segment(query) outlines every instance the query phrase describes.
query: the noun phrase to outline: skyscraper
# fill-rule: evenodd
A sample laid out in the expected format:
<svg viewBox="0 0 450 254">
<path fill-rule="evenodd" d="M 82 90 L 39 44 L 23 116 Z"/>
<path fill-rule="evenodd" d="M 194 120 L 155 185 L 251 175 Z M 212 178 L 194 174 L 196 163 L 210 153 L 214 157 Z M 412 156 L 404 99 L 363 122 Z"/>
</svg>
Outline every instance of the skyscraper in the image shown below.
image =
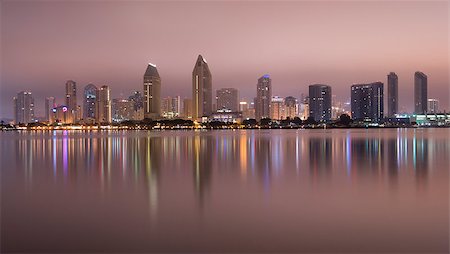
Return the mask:
<svg viewBox="0 0 450 254">
<path fill-rule="evenodd" d="M 228 110 L 232 112 L 238 112 L 238 93 L 237 89 L 233 88 L 223 88 L 216 91 L 217 109 L 218 110 Z"/>
<path fill-rule="evenodd" d="M 47 122 L 52 123 L 53 123 L 54 119 L 54 115 L 53 110 L 57 106 L 54 97 L 47 97 L 45 100 L 45 118 Z"/>
<path fill-rule="evenodd" d="M 13 97 L 14 105 L 15 124 L 22 123 L 30 123 L 34 121 L 34 99 L 31 92 L 27 91 L 22 91 L 17 94 L 17 97 Z"/>
<path fill-rule="evenodd" d="M 270 113 L 270 118 L 273 120 L 281 120 L 285 118 L 285 103 L 284 98 L 278 96 L 274 96 L 271 100 Z"/>
<path fill-rule="evenodd" d="M 200 55 L 199 55 L 192 73 L 192 91 L 193 109 L 192 115 L 193 119 L 197 119 L 201 117 L 211 115 L 212 111 L 212 77 L 207 63 L 205 59 Z"/>
<path fill-rule="evenodd" d="M 256 120 L 259 121 L 264 118 L 270 118 L 270 110 L 272 97 L 271 80 L 269 75 L 267 74 L 264 75 L 258 79 L 257 88 L 257 96 L 255 99 L 255 112 Z"/>
<path fill-rule="evenodd" d="M 351 86 L 351 103 L 352 119 L 357 120 L 369 120 L 373 122 L 380 122 L 382 119 L 384 114 L 383 91 L 383 82 L 374 82 L 376 83 L 364 84 L 356 84 Z"/>
<path fill-rule="evenodd" d="M 427 111 L 427 77 L 424 73 L 417 71 L 419 72 L 415 72 L 414 81 L 414 93 L 415 111 L 413 111 L 417 114 L 425 114 Z"/>
<path fill-rule="evenodd" d="M 330 86 L 322 84 L 315 84 L 309 86 L 309 116 L 314 118 L 315 121 L 321 122 L 325 122 L 331 120 L 332 98 L 332 90 Z"/>
<path fill-rule="evenodd" d="M 70 114 L 72 114 L 75 121 L 79 119 L 75 119 L 75 118 L 77 115 L 77 108 L 78 110 L 77 103 L 77 95 L 76 82 L 72 80 L 68 80 L 65 85 L 66 97 L 66 106 Z"/>
<path fill-rule="evenodd" d="M 159 74 L 157 70 L 156 65 L 149 63 L 145 72 L 144 77 L 143 86 L 144 84 L 144 118 L 159 118 L 161 114 L 161 80 Z"/>
<path fill-rule="evenodd" d="M 398 77 L 394 72 L 390 72 L 387 76 L 388 90 L 388 101 L 387 99 L 388 107 L 388 117 L 394 117 L 394 115 L 398 113 Z"/>
<path fill-rule="evenodd" d="M 95 119 L 96 117 L 96 110 L 97 96 L 98 90 L 96 86 L 92 84 L 87 84 L 84 89 L 83 108 L 83 118 L 86 119 Z"/>
<path fill-rule="evenodd" d="M 111 112 L 111 106 L 110 89 L 108 86 L 104 85 L 105 86 L 101 86 L 97 93 L 97 97 L 96 95 L 97 101 L 97 108 L 96 121 L 99 123 L 111 123 L 111 117 L 112 119 Z"/>
<path fill-rule="evenodd" d="M 285 98 L 285 114 L 286 118 L 289 117 L 290 119 L 294 119 L 298 114 L 298 107 L 297 100 L 295 97 L 289 96 Z"/>
</svg>

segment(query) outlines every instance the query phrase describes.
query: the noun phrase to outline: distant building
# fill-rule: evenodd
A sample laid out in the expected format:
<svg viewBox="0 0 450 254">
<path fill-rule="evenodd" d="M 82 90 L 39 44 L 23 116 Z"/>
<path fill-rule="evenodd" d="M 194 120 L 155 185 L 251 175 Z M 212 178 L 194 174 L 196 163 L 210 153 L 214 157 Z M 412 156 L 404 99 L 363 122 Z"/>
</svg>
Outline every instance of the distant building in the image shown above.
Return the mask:
<svg viewBox="0 0 450 254">
<path fill-rule="evenodd" d="M 257 96 L 255 99 L 255 110 L 256 120 L 259 121 L 264 118 L 270 118 L 270 111 L 272 95 L 271 82 L 270 75 L 266 74 L 264 75 L 258 79 L 257 88 Z"/>
<path fill-rule="evenodd" d="M 56 102 L 54 97 L 47 97 L 45 100 L 45 121 L 47 121 L 49 123 L 53 123 L 54 121 L 54 114 L 53 109 L 57 107 Z"/>
<path fill-rule="evenodd" d="M 135 112 L 136 111 L 140 110 L 138 109 L 143 109 L 143 102 L 144 100 L 141 92 L 139 91 L 134 91 L 132 95 L 130 95 L 128 100 L 133 102 Z"/>
<path fill-rule="evenodd" d="M 97 94 L 97 108 L 96 121 L 99 123 L 111 123 L 112 120 L 111 107 L 110 88 L 105 85 L 100 87 Z"/>
<path fill-rule="evenodd" d="M 216 91 L 216 100 L 217 110 L 229 110 L 232 112 L 238 112 L 238 93 L 237 89 L 233 88 L 223 88 Z"/>
<path fill-rule="evenodd" d="M 212 98 L 212 76 L 208 65 L 205 59 L 200 55 L 198 57 L 192 73 L 192 118 L 197 120 L 204 116 L 209 116 L 213 113 Z"/>
<path fill-rule="evenodd" d="M 388 98 L 387 102 L 388 110 L 388 117 L 393 117 L 398 113 L 398 77 L 394 72 L 390 72 L 387 77 L 387 82 L 388 88 L 387 86 Z"/>
<path fill-rule="evenodd" d="M 427 77 L 424 73 L 420 72 L 415 72 L 414 81 L 414 93 L 415 109 L 415 113 L 418 114 L 423 114 L 427 112 Z"/>
<path fill-rule="evenodd" d="M 297 100 L 295 97 L 289 96 L 284 99 L 285 109 L 285 117 L 288 118 L 293 119 L 298 116 L 298 105 Z"/>
<path fill-rule="evenodd" d="M 95 119 L 96 117 L 96 106 L 97 100 L 96 95 L 97 97 L 98 90 L 96 86 L 92 84 L 87 84 L 84 89 L 83 106 L 83 119 Z"/>
<path fill-rule="evenodd" d="M 183 102 L 183 116 L 185 119 L 189 119 L 192 118 L 193 114 L 192 108 L 193 106 L 192 99 L 184 99 Z"/>
<path fill-rule="evenodd" d="M 65 85 L 66 97 L 66 106 L 70 114 L 74 115 L 73 116 L 72 118 L 74 122 L 80 119 L 76 119 L 77 115 L 78 117 L 77 109 L 78 111 L 77 98 L 77 93 L 76 82 L 72 80 L 68 80 Z"/>
<path fill-rule="evenodd" d="M 314 118 L 315 121 L 320 122 L 325 122 L 331 120 L 332 92 L 331 87 L 327 85 L 321 84 L 315 84 L 309 86 L 309 116 Z"/>
<path fill-rule="evenodd" d="M 172 118 L 179 117 L 181 114 L 181 98 L 180 96 L 177 96 L 173 97 L 167 97 L 162 99 L 162 103 L 161 107 L 162 115 L 165 118 Z"/>
<path fill-rule="evenodd" d="M 363 120 L 369 120 L 373 122 L 380 122 L 383 118 L 384 114 L 383 91 L 383 82 L 374 82 L 376 83 L 364 84 L 356 84 L 351 86 L 351 111 L 352 119 L 360 121 Z"/>
<path fill-rule="evenodd" d="M 159 118 L 161 115 L 161 79 L 157 70 L 156 65 L 149 63 L 145 72 L 144 77 L 144 118 Z"/>
<path fill-rule="evenodd" d="M 209 117 L 209 121 L 217 121 L 229 123 L 240 123 L 242 119 L 242 115 L 241 112 L 232 112 L 229 110 L 218 110 L 218 111 L 214 113 Z"/>
<path fill-rule="evenodd" d="M 111 109 L 112 107 L 112 122 L 120 123 L 121 122 L 134 119 L 133 118 L 134 110 L 134 103 L 131 101 L 124 99 L 113 99 Z"/>
<path fill-rule="evenodd" d="M 273 120 L 280 120 L 285 119 L 285 106 L 283 97 L 275 96 L 271 98 L 270 114 L 270 118 Z"/>
<path fill-rule="evenodd" d="M 17 97 L 13 97 L 14 105 L 15 124 L 22 123 L 29 123 L 33 122 L 35 117 L 34 112 L 34 99 L 31 92 L 27 91 L 22 91 L 17 94 Z"/>
<path fill-rule="evenodd" d="M 74 114 L 69 110 L 68 106 L 64 105 L 59 105 L 52 110 L 53 114 L 53 118 L 54 122 L 64 124 L 69 124 L 74 123 Z"/>
<path fill-rule="evenodd" d="M 435 114 L 435 113 L 439 113 L 439 100 L 435 99 L 429 99 L 427 100 L 428 104 L 427 109 L 428 107 L 428 113 Z"/>
</svg>

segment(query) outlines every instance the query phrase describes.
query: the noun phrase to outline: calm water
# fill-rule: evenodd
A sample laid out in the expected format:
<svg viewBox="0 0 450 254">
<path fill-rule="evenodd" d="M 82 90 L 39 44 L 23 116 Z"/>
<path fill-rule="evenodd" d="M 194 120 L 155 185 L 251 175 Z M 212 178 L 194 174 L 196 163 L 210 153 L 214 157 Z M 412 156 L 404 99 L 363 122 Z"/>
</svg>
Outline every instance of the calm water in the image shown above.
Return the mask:
<svg viewBox="0 0 450 254">
<path fill-rule="evenodd" d="M 1 148 L 1 252 L 7 252 L 202 252 L 444 252 L 449 251 L 449 203 L 450 129 L 362 129 L 358 130 L 279 130 L 130 132 L 6 132 L 0 133 Z"/>
</svg>

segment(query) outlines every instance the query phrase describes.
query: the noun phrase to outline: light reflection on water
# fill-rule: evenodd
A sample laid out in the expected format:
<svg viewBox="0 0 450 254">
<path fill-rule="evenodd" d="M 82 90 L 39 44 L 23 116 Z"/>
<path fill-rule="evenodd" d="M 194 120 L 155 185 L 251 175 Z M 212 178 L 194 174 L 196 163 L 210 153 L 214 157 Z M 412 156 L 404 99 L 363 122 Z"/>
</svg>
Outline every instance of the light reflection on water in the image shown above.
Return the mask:
<svg viewBox="0 0 450 254">
<path fill-rule="evenodd" d="M 447 251 L 448 245 L 448 175 L 450 148 L 449 129 L 385 129 L 381 130 L 266 130 L 179 132 L 80 132 L 64 131 L 20 133 L 1 133 L 2 175 L 2 250 L 15 251 L 66 251 L 70 250 L 93 251 L 299 251 Z M 84 236 L 76 235 L 78 240 L 63 240 L 57 243 L 47 240 L 55 236 L 55 231 L 64 231 L 69 238 L 81 229 Z M 28 225 L 23 218 L 31 215 L 38 220 Z M 112 242 L 120 234 L 126 241 Z M 394 224 L 385 225 L 387 216 Z M 63 218 L 74 220 L 62 224 Z M 104 211 L 111 215 L 102 218 Z M 179 228 L 188 228 L 187 233 Z M 93 210 L 86 210 L 88 204 Z"/>
</svg>

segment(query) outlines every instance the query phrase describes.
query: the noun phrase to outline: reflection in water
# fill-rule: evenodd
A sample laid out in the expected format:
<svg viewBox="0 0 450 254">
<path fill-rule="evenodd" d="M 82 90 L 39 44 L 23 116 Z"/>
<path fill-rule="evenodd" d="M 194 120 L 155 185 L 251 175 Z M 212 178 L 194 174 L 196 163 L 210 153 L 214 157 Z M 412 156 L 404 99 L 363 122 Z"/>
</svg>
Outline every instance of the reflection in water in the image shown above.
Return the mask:
<svg viewBox="0 0 450 254">
<path fill-rule="evenodd" d="M 336 136 L 330 135 L 303 135 L 302 131 L 285 135 L 263 135 L 256 131 L 247 131 L 228 133 L 224 135 L 211 135 L 211 133 L 201 133 L 176 135 L 151 132 L 147 135 L 127 135 L 121 132 L 101 133 L 81 133 L 65 131 L 61 132 L 53 131 L 50 135 L 45 133 L 23 134 L 36 136 L 28 138 L 18 138 L 13 143 L 15 161 L 29 183 L 33 180 L 33 170 L 44 165 L 51 169 L 55 180 L 62 179 L 67 184 L 74 184 L 78 181 L 84 181 L 84 177 L 93 177 L 99 180 L 99 189 L 111 188 L 119 177 L 123 181 L 131 180 L 137 184 L 144 184 L 149 194 L 149 200 L 152 213 L 156 212 L 158 193 L 158 186 L 163 170 L 192 171 L 193 185 L 201 204 L 210 187 L 213 174 L 229 171 L 237 171 L 243 180 L 250 176 L 258 179 L 267 191 L 272 178 L 278 177 L 292 170 L 298 173 L 302 169 L 308 168 L 311 177 L 329 177 L 333 174 L 345 173 L 348 177 L 357 178 L 362 176 L 379 177 L 387 176 L 393 186 L 397 183 L 399 170 L 410 170 L 416 177 L 418 185 L 423 187 L 427 182 L 428 171 L 432 168 L 429 151 L 448 150 L 449 145 L 442 140 L 430 140 L 422 134 L 409 135 L 403 130 L 398 130 L 395 136 L 354 136 L 349 132 L 345 135 Z"/>
<path fill-rule="evenodd" d="M 265 130 L 174 132 L 80 132 L 70 131 L 2 133 L 1 153 L 3 162 L 11 160 L 11 165 L 2 171 L 2 184 L 9 190 L 2 193 L 24 193 L 35 200 L 51 203 L 57 197 L 47 198 L 42 186 L 58 192 L 66 203 L 64 194 L 79 200 L 74 202 L 77 215 L 86 213 L 86 202 L 98 209 L 118 210 L 126 214 L 131 227 L 154 230 L 162 238 L 136 238 L 137 244 L 160 242 L 161 251 L 169 245 L 163 239 L 173 237 L 181 242 L 184 236 L 188 245 L 195 241 L 201 247 L 204 242 L 199 242 L 209 231 L 201 231 L 193 221 L 193 215 L 202 212 L 204 220 L 223 221 L 225 233 L 236 236 L 240 234 L 231 230 L 236 220 L 248 224 L 248 231 L 243 231 L 246 235 L 261 234 L 265 231 L 257 226 L 266 223 L 265 217 L 275 214 L 282 225 L 292 225 L 295 230 L 310 229 L 315 225 L 310 224 L 294 225 L 301 220 L 294 215 L 305 213 L 305 218 L 312 218 L 316 213 L 325 224 L 335 221 L 314 209 L 316 203 L 308 200 L 315 195 L 318 207 L 327 206 L 337 211 L 333 216 L 343 216 L 342 221 L 354 227 L 344 215 L 350 211 L 360 211 L 367 197 L 357 195 L 365 185 L 370 191 L 365 193 L 370 201 L 378 196 L 370 192 L 377 189 L 404 196 L 407 203 L 411 192 L 430 192 L 434 175 L 445 176 L 449 166 L 450 143 L 447 130 L 391 130 Z M 409 202 L 404 210 L 390 203 L 391 196 L 387 196 L 385 202 L 388 212 L 408 213 L 422 207 Z M 145 210 L 147 223 L 140 220 L 132 225 L 135 210 Z M 344 211 L 332 205 L 341 202 L 350 208 Z M 377 217 L 372 214 L 359 221 L 370 221 Z M 294 232 L 301 234 L 314 236 L 314 232 Z M 15 198 L 5 200 L 13 205 Z M 43 214 L 53 214 L 45 208 Z M 276 234 L 288 229 L 277 229 Z M 375 211 L 381 207 L 368 207 Z M 273 195 L 278 195 L 278 199 L 272 200 Z M 283 222 L 284 217 L 293 221 Z M 360 216 L 357 212 L 349 217 Z M 346 237 L 336 233 L 335 237 Z M 189 235 L 199 237 L 193 240 Z M 98 228 L 108 228 L 107 224 Z M 325 189 L 327 194 L 320 196 Z"/>
</svg>

